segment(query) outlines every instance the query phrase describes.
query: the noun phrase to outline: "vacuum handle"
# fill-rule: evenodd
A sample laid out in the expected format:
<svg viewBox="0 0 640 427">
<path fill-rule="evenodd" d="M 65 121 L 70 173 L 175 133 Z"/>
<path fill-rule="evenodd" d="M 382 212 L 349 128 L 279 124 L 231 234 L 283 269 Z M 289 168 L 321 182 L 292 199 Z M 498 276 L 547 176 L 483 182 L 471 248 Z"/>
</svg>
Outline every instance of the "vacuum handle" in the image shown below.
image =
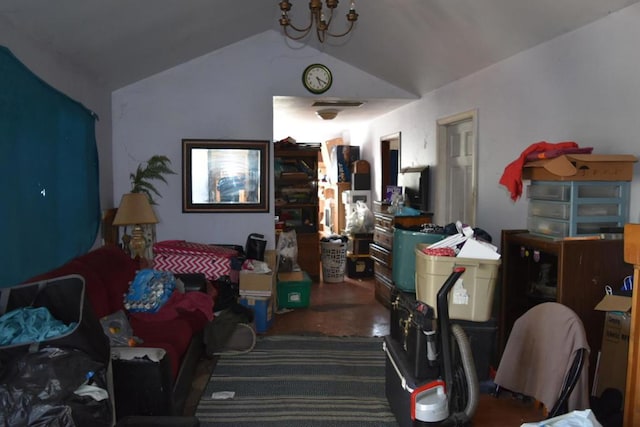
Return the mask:
<svg viewBox="0 0 640 427">
<path fill-rule="evenodd" d="M 441 361 L 443 366 L 445 384 L 450 394 L 453 390 L 453 366 L 451 340 L 451 328 L 448 307 L 448 295 L 453 287 L 460 277 L 465 271 L 465 267 L 454 267 L 452 272 L 438 292 L 437 295 L 437 324 L 441 339 L 441 351 L 442 357 Z"/>
<path fill-rule="evenodd" d="M 456 283 L 460 277 L 465 271 L 465 267 L 457 266 L 459 267 L 454 267 L 452 272 L 438 292 L 436 301 L 437 306 L 438 318 L 446 318 L 447 322 L 449 320 L 448 309 L 448 296 L 451 290 Z"/>
</svg>

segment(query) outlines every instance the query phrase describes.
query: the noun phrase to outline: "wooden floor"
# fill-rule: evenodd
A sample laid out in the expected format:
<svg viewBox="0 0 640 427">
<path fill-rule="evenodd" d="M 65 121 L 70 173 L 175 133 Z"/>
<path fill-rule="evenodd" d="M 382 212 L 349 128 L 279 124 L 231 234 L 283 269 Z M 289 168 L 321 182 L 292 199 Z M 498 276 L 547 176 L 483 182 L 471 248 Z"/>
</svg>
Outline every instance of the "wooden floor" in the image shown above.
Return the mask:
<svg viewBox="0 0 640 427">
<path fill-rule="evenodd" d="M 314 283 L 312 286 L 310 307 L 303 309 L 297 309 L 275 314 L 274 323 L 266 335 L 289 334 L 304 334 L 315 333 L 334 336 L 383 336 L 389 334 L 389 311 L 374 298 L 374 283 L 371 279 L 362 280 L 349 279 L 341 283 Z M 518 426 L 525 422 L 539 421 L 544 418 L 541 412 L 530 405 L 506 396 L 498 398 L 488 394 L 481 394 L 479 405 L 473 420 L 473 427 Z M 192 415 L 203 388 L 207 383 L 212 361 L 203 361 L 201 365 L 185 410 L 185 415 Z"/>
</svg>

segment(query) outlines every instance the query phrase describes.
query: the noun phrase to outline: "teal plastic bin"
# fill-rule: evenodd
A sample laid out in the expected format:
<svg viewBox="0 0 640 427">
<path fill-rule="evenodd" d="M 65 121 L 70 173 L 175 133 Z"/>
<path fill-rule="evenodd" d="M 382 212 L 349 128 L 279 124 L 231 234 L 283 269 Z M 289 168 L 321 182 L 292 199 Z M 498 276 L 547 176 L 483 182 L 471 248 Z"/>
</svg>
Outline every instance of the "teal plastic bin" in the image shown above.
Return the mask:
<svg viewBox="0 0 640 427">
<path fill-rule="evenodd" d="M 403 291 L 416 293 L 415 278 L 415 270 L 416 260 L 415 249 L 416 245 L 422 243 L 429 244 L 437 242 L 449 236 L 446 235 L 433 233 L 426 233 L 395 228 L 393 236 L 393 252 L 392 279 L 397 288 Z"/>
</svg>

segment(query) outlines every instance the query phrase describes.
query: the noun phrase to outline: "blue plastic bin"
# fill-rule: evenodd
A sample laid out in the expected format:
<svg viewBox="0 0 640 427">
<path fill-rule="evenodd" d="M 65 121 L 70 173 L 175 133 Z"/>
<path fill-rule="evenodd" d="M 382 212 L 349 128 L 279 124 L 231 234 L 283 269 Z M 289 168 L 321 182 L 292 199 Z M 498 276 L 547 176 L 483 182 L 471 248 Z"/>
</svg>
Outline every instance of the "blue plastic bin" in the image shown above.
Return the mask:
<svg viewBox="0 0 640 427">
<path fill-rule="evenodd" d="M 431 244 L 439 241 L 447 237 L 447 235 L 406 230 L 395 228 L 393 235 L 393 254 L 392 277 L 394 284 L 402 291 L 416 293 L 415 280 L 415 266 L 416 262 L 415 249 L 416 245 L 420 243 Z"/>
<path fill-rule="evenodd" d="M 254 313 L 255 333 L 266 333 L 273 323 L 273 314 L 271 301 L 271 297 L 251 296 L 240 296 L 239 303 L 244 306 L 252 309 Z"/>
</svg>

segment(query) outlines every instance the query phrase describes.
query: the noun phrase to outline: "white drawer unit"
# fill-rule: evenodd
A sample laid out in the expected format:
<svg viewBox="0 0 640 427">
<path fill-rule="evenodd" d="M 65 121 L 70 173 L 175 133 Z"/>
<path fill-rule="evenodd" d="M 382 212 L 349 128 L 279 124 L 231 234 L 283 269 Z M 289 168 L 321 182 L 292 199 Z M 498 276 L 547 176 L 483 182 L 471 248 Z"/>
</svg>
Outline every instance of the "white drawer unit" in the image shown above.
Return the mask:
<svg viewBox="0 0 640 427">
<path fill-rule="evenodd" d="M 548 237 L 558 238 L 595 235 L 601 234 L 601 228 L 622 227 L 628 220 L 630 183 L 625 181 L 533 181 L 527 188 L 527 196 L 529 200 L 528 219 L 527 223 L 530 233 Z"/>
</svg>

